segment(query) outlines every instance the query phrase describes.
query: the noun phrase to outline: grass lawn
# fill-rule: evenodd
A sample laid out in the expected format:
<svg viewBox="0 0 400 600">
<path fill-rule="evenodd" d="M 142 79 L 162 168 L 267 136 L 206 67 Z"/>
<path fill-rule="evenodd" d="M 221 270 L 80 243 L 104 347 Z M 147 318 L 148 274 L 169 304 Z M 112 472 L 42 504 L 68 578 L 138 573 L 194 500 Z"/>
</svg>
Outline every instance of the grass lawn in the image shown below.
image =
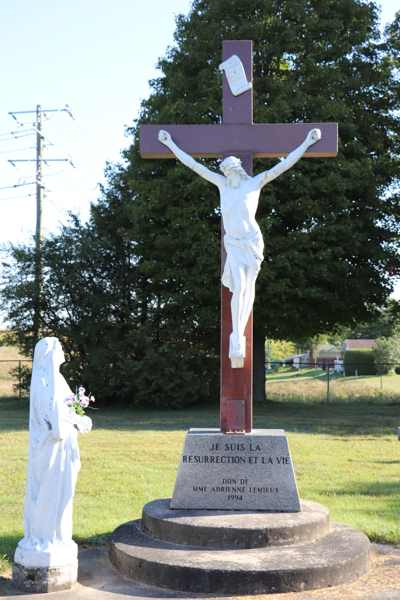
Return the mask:
<svg viewBox="0 0 400 600">
<path fill-rule="evenodd" d="M 320 369 L 302 369 L 298 371 L 291 368 L 285 368 L 277 372 L 271 371 L 267 374 L 267 393 L 269 399 L 278 400 L 327 401 L 328 395 L 328 373 Z M 400 402 L 400 375 L 369 376 L 343 377 L 339 374 L 334 374 L 331 370 L 329 378 L 329 401 L 361 401 Z"/>
<path fill-rule="evenodd" d="M 373 540 L 400 544 L 400 444 L 395 437 L 396 427 L 400 425 L 399 404 L 341 403 L 272 402 L 255 406 L 254 426 L 258 428 L 283 428 L 287 432 L 296 471 L 300 497 L 328 505 L 334 520 L 354 526 L 363 531 Z M 93 432 L 79 436 L 82 462 L 74 504 L 74 539 L 81 544 L 105 544 L 113 529 L 124 522 L 140 517 L 142 507 L 147 501 L 171 495 L 185 433 L 191 427 L 219 427 L 219 409 L 218 405 L 171 411 L 122 410 L 107 408 L 89 412 L 93 420 Z M 8 572 L 16 545 L 23 536 L 23 501 L 24 477 L 27 471 L 28 401 L 0 399 L 0 570 Z"/>
</svg>

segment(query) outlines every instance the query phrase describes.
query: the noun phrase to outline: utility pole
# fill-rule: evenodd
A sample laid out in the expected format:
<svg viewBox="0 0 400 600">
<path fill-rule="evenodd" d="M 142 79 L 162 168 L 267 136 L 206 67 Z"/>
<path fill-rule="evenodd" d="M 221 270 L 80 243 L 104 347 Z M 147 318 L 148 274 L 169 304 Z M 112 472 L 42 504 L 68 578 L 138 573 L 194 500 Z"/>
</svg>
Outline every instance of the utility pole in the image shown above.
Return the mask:
<svg viewBox="0 0 400 600">
<path fill-rule="evenodd" d="M 36 225 L 35 248 L 35 291 L 34 304 L 33 327 L 33 353 L 37 342 L 40 338 L 42 326 L 43 302 L 43 259 L 42 255 L 43 249 L 43 225 L 42 221 L 44 190 L 42 167 L 42 162 L 59 161 L 69 161 L 69 159 L 43 159 L 44 139 L 42 128 L 42 117 L 45 112 L 60 112 L 54 109 L 43 111 L 41 105 L 37 105 L 36 111 L 26 111 L 12 112 L 8 113 L 18 122 L 18 120 L 14 115 L 21 114 L 36 113 L 36 128 L 35 126 L 37 140 L 36 149 Z M 31 159 L 13 159 L 7 162 L 13 163 L 17 162 L 31 162 Z M 63 111 L 70 112 L 65 108 L 59 110 Z"/>
<path fill-rule="evenodd" d="M 43 139 L 42 132 L 42 116 L 41 105 L 37 105 L 36 112 L 37 145 L 36 170 L 36 242 L 35 265 L 35 304 L 33 328 L 33 351 L 40 336 L 42 312 L 43 286 L 42 251 L 43 247 L 43 230 L 42 217 L 44 188 L 42 182 Z"/>
<path fill-rule="evenodd" d="M 36 111 L 37 135 L 36 182 L 36 205 L 37 209 L 36 216 L 36 249 L 39 254 L 41 250 L 43 239 L 42 212 L 43 208 L 44 187 L 42 183 L 42 170 L 43 148 L 42 123 L 42 116 L 41 105 L 38 105 Z"/>
</svg>

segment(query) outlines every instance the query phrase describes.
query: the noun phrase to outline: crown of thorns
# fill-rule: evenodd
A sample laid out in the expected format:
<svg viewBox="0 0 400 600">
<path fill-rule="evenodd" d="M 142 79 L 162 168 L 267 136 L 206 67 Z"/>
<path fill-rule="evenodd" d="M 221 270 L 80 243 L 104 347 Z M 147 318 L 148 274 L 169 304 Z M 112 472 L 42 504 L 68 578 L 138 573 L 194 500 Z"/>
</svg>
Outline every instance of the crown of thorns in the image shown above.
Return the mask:
<svg viewBox="0 0 400 600">
<path fill-rule="evenodd" d="M 235 157 L 231 156 L 223 160 L 220 165 L 220 170 L 222 170 L 230 168 L 239 168 L 243 165 L 242 164 L 241 160 Z"/>
</svg>

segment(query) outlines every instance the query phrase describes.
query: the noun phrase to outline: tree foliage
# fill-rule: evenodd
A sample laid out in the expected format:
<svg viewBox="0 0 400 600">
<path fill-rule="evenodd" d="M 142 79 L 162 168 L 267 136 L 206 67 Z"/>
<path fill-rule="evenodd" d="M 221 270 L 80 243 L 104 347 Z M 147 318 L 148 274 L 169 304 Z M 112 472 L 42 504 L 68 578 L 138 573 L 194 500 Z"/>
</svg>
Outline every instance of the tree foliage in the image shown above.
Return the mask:
<svg viewBox="0 0 400 600">
<path fill-rule="evenodd" d="M 188 327 L 178 335 L 172 329 L 170 320 L 160 316 L 162 312 L 158 303 L 146 290 L 149 266 L 138 262 L 133 243 L 126 240 L 117 230 L 132 225 L 113 206 L 113 220 L 109 218 L 108 208 L 100 203 L 92 213 L 92 226 L 83 226 L 76 216 L 57 234 L 44 241 L 43 258 L 44 265 L 41 336 L 54 335 L 60 339 L 66 355 L 66 363 L 62 369 L 73 387 L 82 384 L 93 392 L 99 402 L 122 402 L 137 405 L 176 407 L 209 398 L 214 369 L 209 366 L 216 360 L 211 351 L 204 350 L 200 337 Z M 8 305 L 8 316 L 17 332 L 21 346 L 29 356 L 32 351 L 32 313 L 35 261 L 35 252 L 33 247 L 11 247 L 9 263 L 3 263 L 3 274 L 8 283 L 2 290 L 3 298 Z"/>
<path fill-rule="evenodd" d="M 382 337 L 390 337 L 394 335 L 395 331 L 400 325 L 400 301 L 392 298 L 389 298 L 384 306 L 380 307 L 376 318 L 367 323 L 358 323 L 355 327 L 337 326 L 334 332 L 328 335 L 328 342 L 336 345 L 342 345 L 345 339 L 376 339 Z"/>
<path fill-rule="evenodd" d="M 275 360 L 282 360 L 286 357 L 293 355 L 297 353 L 297 349 L 295 344 L 291 341 L 287 341 L 267 340 L 266 345 L 266 353 L 267 361 L 271 362 Z"/>
<path fill-rule="evenodd" d="M 385 40 L 380 39 L 377 5 L 359 0 L 251 0 L 246 1 L 194 0 L 189 15 L 176 17 L 175 43 L 158 63 L 162 75 L 151 82 L 153 92 L 142 104 L 140 123 L 221 123 L 220 48 L 221 40 L 252 39 L 254 54 L 254 122 L 339 122 L 340 150 L 336 159 L 305 159 L 263 190 L 257 217 L 265 239 L 265 263 L 258 278 L 254 316 L 256 337 L 273 339 L 303 339 L 331 331 L 336 324 L 349 326 L 372 319 L 391 291 L 383 268 L 393 257 L 393 245 L 400 220 L 399 197 L 395 185 L 398 173 L 399 125 L 399 83 L 395 75 L 399 62 L 398 19 L 387 29 Z M 218 399 L 220 216 L 218 190 L 173 160 L 143 160 L 139 154 L 140 126 L 138 122 L 126 132 L 133 137 L 131 146 L 123 153 L 124 163 L 107 167 L 108 182 L 86 227 L 75 218 L 60 234 L 47 239 L 44 250 L 45 282 L 43 331 L 51 331 L 61 339 L 67 352 L 69 373 L 99 396 L 142 404 L 178 406 L 205 398 Z M 11 323 L 20 330 L 28 347 L 32 310 L 32 249 L 12 248 L 17 267 L 6 270 L 6 287 L 2 290 Z M 277 160 L 255 160 L 254 173 L 270 168 Z M 206 161 L 210 168 L 217 168 L 217 161 Z"/>
<path fill-rule="evenodd" d="M 398 370 L 400 363 L 400 326 L 393 333 L 392 337 L 384 337 L 378 338 L 376 342 L 377 346 L 373 351 L 375 360 L 377 364 L 377 370 L 378 374 L 395 374 Z"/>
</svg>

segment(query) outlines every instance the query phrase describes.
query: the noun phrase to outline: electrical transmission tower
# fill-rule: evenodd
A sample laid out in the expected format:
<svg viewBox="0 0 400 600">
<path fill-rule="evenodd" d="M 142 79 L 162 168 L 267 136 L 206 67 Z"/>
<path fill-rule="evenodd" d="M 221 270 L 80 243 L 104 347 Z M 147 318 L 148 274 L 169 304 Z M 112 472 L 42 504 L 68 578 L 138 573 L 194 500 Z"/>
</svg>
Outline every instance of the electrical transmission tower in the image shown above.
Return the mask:
<svg viewBox="0 0 400 600">
<path fill-rule="evenodd" d="M 43 294 L 43 268 L 42 259 L 43 237 L 43 229 L 42 218 L 44 191 L 42 167 L 42 163 L 58 161 L 69 161 L 69 159 L 43 159 L 44 139 L 42 128 L 42 117 L 44 113 L 65 111 L 70 114 L 67 108 L 58 109 L 42 110 L 41 105 L 37 105 L 36 111 L 28 111 L 8 112 L 18 123 L 18 120 L 15 115 L 36 113 L 36 126 L 34 127 L 37 136 L 36 153 L 36 215 L 35 258 L 35 287 L 34 310 L 33 333 L 33 350 L 40 337 L 42 318 Z M 16 162 L 32 162 L 32 159 L 13 159 L 8 161 L 12 164 Z"/>
</svg>

